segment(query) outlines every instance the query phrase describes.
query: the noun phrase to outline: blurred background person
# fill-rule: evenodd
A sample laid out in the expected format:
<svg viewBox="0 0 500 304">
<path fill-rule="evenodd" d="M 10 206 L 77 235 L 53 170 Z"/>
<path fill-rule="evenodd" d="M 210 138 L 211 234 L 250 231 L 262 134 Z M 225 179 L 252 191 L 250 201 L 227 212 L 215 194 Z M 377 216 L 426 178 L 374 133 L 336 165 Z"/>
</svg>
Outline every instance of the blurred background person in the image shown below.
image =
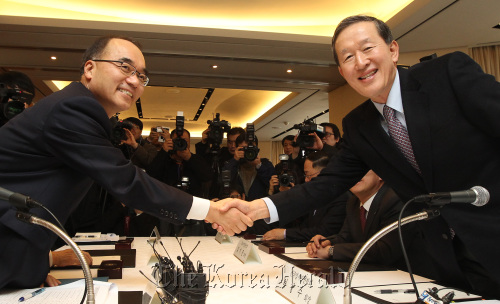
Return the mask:
<svg viewBox="0 0 500 304">
<path fill-rule="evenodd" d="M 294 225 L 287 225 L 289 228 L 276 228 L 266 232 L 263 236 L 263 240 L 277 240 L 306 241 L 318 234 L 328 235 L 335 234 L 339 232 L 344 222 L 346 214 L 346 202 L 352 196 L 348 191 L 345 194 L 340 196 L 331 203 L 326 206 L 308 213 L 306 217 L 301 219 L 298 223 L 294 220 Z M 315 178 L 328 163 L 330 158 L 325 152 L 319 151 L 311 153 L 307 156 L 304 163 L 305 181 L 306 183 Z M 285 189 L 280 190 L 284 191 Z"/>
</svg>

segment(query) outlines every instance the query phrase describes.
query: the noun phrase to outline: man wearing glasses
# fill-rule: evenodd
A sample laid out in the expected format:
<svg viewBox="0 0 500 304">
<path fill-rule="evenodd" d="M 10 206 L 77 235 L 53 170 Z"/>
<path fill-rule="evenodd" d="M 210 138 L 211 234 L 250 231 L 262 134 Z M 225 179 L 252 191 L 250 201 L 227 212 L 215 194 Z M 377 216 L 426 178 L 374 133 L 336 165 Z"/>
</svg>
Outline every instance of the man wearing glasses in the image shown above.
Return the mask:
<svg viewBox="0 0 500 304">
<path fill-rule="evenodd" d="M 230 235 L 245 230 L 244 223 L 252 224 L 249 218 L 234 210 L 223 214 L 218 211 L 224 201 L 214 202 L 195 197 L 151 178 L 125 158 L 120 150 L 116 149 L 110 141 L 111 127 L 109 118 L 118 112 L 126 110 L 140 97 L 149 81 L 144 57 L 137 43 L 128 38 L 118 37 L 101 37 L 85 52 L 80 70 L 81 74 L 80 82 L 74 82 L 62 90 L 39 101 L 36 106 L 26 110 L 0 128 L 0 136 L 3 142 L 0 148 L 0 186 L 17 193 L 22 193 L 43 204 L 64 224 L 94 182 L 104 187 L 109 193 L 128 206 L 176 223 L 181 223 L 187 218 L 221 223 Z M 0 242 L 3 248 L 0 252 L 0 287 L 33 288 L 43 283 L 49 270 L 48 253 L 57 237 L 45 228 L 24 223 L 16 219 L 14 208 L 8 202 L 0 201 Z M 46 212 L 34 209 L 33 213 L 47 220 L 52 220 Z"/>
</svg>

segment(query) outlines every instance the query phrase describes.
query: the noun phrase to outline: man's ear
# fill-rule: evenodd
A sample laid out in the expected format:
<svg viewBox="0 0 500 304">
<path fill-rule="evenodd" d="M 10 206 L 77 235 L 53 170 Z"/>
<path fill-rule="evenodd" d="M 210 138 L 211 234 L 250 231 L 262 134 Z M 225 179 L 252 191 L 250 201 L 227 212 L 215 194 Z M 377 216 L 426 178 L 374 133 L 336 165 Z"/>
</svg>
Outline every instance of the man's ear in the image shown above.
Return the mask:
<svg viewBox="0 0 500 304">
<path fill-rule="evenodd" d="M 83 76 L 88 80 L 92 79 L 94 70 L 95 70 L 96 66 L 94 61 L 90 60 L 89 60 L 85 63 L 84 68 L 84 72 Z"/>
</svg>

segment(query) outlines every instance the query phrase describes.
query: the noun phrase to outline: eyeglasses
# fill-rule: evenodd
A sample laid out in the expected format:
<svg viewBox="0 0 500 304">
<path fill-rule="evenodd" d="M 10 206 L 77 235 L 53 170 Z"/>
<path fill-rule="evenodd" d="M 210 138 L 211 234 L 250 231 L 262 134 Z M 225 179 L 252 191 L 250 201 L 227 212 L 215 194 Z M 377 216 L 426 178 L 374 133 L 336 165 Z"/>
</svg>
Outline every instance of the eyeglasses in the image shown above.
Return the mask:
<svg viewBox="0 0 500 304">
<path fill-rule="evenodd" d="M 129 76 L 137 75 L 137 77 L 141 82 L 142 86 L 147 86 L 149 82 L 149 78 L 145 74 L 138 72 L 136 68 L 132 65 L 126 62 L 119 60 L 108 60 L 96 59 L 92 59 L 92 61 L 100 62 L 119 63 L 119 65 L 115 65 L 126 75 Z"/>
<path fill-rule="evenodd" d="M 334 135 L 335 134 L 328 132 L 323 133 L 325 134 L 325 137 L 329 137 Z"/>
</svg>

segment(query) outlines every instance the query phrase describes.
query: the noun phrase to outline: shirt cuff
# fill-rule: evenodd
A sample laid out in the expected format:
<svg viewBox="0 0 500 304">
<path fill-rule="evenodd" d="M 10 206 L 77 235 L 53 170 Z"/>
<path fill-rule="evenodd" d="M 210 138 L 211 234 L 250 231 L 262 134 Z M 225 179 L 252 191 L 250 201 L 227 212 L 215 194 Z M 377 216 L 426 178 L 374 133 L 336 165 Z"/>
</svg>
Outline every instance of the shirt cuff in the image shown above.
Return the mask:
<svg viewBox="0 0 500 304">
<path fill-rule="evenodd" d="M 193 201 L 192 206 L 186 218 L 188 219 L 199 220 L 204 220 L 207 216 L 209 211 L 210 205 L 210 201 L 208 200 L 193 196 Z"/>
<path fill-rule="evenodd" d="M 279 218 L 276 206 L 274 204 L 270 198 L 269 197 L 265 197 L 261 199 L 263 199 L 267 206 L 270 216 L 269 218 L 264 219 L 267 224 L 268 224 L 279 221 Z"/>
</svg>

